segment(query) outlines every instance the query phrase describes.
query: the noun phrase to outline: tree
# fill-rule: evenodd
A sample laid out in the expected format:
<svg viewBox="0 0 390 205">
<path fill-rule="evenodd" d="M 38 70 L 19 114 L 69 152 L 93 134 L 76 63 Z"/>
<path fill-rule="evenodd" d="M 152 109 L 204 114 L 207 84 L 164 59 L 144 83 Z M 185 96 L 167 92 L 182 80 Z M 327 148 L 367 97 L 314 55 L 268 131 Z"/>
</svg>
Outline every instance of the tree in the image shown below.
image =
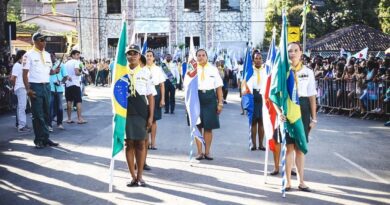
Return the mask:
<svg viewBox="0 0 390 205">
<path fill-rule="evenodd" d="M 5 21 L 6 23 L 7 15 L 7 9 L 8 1 L 10 0 L 0 0 L 0 60 L 3 59 L 4 52 L 5 54 L 7 50 L 6 43 L 7 40 L 5 39 L 6 35 L 4 27 Z"/>
<path fill-rule="evenodd" d="M 387 34 L 390 34 L 390 0 L 381 0 L 378 7 L 379 7 L 378 10 L 380 24 L 383 32 Z"/>
<path fill-rule="evenodd" d="M 382 0 L 382 10 L 379 6 L 379 12 L 382 12 L 382 16 L 387 16 L 387 18 L 381 17 L 381 23 L 380 25 L 377 12 L 379 3 L 380 0 L 372 0 L 368 1 L 362 0 L 322 0 L 322 4 L 319 8 L 317 5 L 312 5 L 311 11 L 307 16 L 307 36 L 310 38 L 317 38 L 341 28 L 357 24 L 365 24 L 376 29 L 380 29 L 382 23 L 382 28 L 390 28 L 389 15 L 389 0 Z M 303 6 L 303 0 L 284 0 L 286 1 L 277 0 L 270 2 L 267 8 L 266 15 L 266 33 L 265 40 L 263 45 L 268 45 L 271 39 L 273 24 L 280 32 L 281 14 L 281 8 L 283 3 L 287 8 L 289 25 L 298 26 L 302 24 L 302 17 L 300 16 Z M 385 29 L 382 30 L 386 33 Z"/>
<path fill-rule="evenodd" d="M 16 22 L 16 30 L 19 32 L 23 32 L 34 33 L 39 30 L 39 26 L 36 24 L 20 23 L 21 19 L 21 1 L 19 0 L 15 0 L 10 2 L 9 1 L 8 8 L 7 17 L 8 21 Z"/>
</svg>

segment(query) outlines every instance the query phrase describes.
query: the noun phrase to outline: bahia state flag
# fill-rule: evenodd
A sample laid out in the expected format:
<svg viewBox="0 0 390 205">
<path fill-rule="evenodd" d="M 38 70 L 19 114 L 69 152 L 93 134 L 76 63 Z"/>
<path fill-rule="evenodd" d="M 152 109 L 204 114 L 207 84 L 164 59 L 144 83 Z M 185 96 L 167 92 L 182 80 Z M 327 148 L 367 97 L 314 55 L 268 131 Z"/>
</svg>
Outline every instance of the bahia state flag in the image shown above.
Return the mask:
<svg viewBox="0 0 390 205">
<path fill-rule="evenodd" d="M 113 135 L 112 158 L 122 150 L 124 146 L 125 130 L 127 111 L 127 97 L 128 83 L 127 78 L 128 72 L 127 61 L 125 53 L 127 42 L 127 29 L 126 22 L 127 21 L 123 20 L 122 25 L 119 41 L 116 53 L 116 58 L 114 72 L 112 80 L 113 90 L 112 102 L 114 118 L 113 116 Z"/>
<path fill-rule="evenodd" d="M 266 71 L 267 75 L 267 78 L 261 89 L 262 93 L 263 101 L 262 111 L 263 119 L 264 134 L 265 134 L 267 140 L 273 139 L 273 135 L 275 130 L 277 126 L 277 119 L 276 121 L 277 114 L 273 104 L 269 97 L 270 95 L 271 79 L 273 67 L 273 65 L 275 61 L 276 54 L 275 35 L 275 31 L 274 31 L 271 42 L 266 61 L 265 66 Z"/>
<path fill-rule="evenodd" d="M 278 53 L 276 55 L 275 64 L 273 65 L 270 98 L 278 107 L 280 107 L 287 120 L 285 124 L 285 127 L 291 138 L 294 138 L 297 146 L 305 154 L 308 152 L 306 138 L 302 121 L 298 95 L 296 91 L 296 85 L 293 72 L 290 68 L 288 56 L 287 45 L 287 20 L 285 12 L 283 16 L 282 30 Z"/>
<path fill-rule="evenodd" d="M 247 112 L 248 119 L 250 124 L 252 123 L 253 114 L 254 106 L 253 87 L 253 82 L 252 84 L 253 78 L 253 69 L 252 62 L 251 49 L 248 47 L 246 54 L 244 65 L 244 69 L 243 67 L 244 72 L 243 76 L 244 76 L 241 86 L 242 94 L 242 102 L 243 110 L 244 108 Z"/>
<path fill-rule="evenodd" d="M 205 145 L 205 142 L 203 137 L 197 126 L 199 120 L 200 112 L 200 105 L 198 93 L 198 83 L 197 66 L 197 62 L 195 59 L 195 50 L 193 42 L 193 38 L 191 35 L 190 40 L 190 45 L 189 60 L 187 64 L 187 70 L 184 79 L 183 84 L 185 92 L 185 101 L 186 109 L 188 113 L 189 121 L 191 132 L 191 137 L 195 137 Z"/>
</svg>

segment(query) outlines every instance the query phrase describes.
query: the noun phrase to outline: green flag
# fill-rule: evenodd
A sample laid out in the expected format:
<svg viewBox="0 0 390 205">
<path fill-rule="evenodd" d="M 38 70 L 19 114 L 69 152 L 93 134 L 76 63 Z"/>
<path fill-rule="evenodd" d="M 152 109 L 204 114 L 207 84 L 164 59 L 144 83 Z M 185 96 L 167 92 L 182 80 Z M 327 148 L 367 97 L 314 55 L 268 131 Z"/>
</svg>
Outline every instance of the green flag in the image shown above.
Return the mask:
<svg viewBox="0 0 390 205">
<path fill-rule="evenodd" d="M 283 12 L 283 20 L 281 36 L 280 42 L 279 49 L 276 55 L 274 66 L 272 72 L 272 77 L 270 95 L 270 99 L 280 108 L 287 119 L 285 127 L 291 138 L 295 139 L 296 144 L 301 151 L 305 154 L 307 153 L 307 146 L 306 137 L 301 117 L 301 112 L 299 104 L 299 98 L 295 87 L 296 85 L 293 72 L 290 67 L 288 56 L 287 45 L 287 19 L 286 14 L 287 13 Z"/>
<path fill-rule="evenodd" d="M 115 65 L 112 82 L 113 88 L 113 94 L 112 101 L 114 118 L 113 119 L 113 137 L 112 158 L 124 148 L 125 129 L 127 112 L 127 97 L 128 83 L 124 78 L 128 73 L 127 61 L 125 53 L 127 41 L 127 29 L 126 22 L 127 21 L 123 20 L 121 32 L 117 48 Z"/>
</svg>

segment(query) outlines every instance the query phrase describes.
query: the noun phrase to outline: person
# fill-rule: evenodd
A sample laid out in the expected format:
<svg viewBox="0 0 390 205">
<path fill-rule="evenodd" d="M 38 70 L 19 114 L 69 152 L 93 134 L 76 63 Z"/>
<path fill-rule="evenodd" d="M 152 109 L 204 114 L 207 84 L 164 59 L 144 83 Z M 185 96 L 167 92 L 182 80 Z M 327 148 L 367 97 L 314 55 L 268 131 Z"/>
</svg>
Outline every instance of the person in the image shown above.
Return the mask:
<svg viewBox="0 0 390 205">
<path fill-rule="evenodd" d="M 149 149 L 156 150 L 156 142 L 157 120 L 160 120 L 162 116 L 161 115 L 162 111 L 161 109 L 165 104 L 165 87 L 164 83 L 166 79 L 163 73 L 162 69 L 154 64 L 154 52 L 150 50 L 146 53 L 147 66 L 151 72 L 152 73 L 152 77 L 153 85 L 154 85 L 157 92 L 157 95 L 154 96 L 156 105 L 155 106 L 153 123 L 151 129 L 151 142 L 148 146 Z"/>
<path fill-rule="evenodd" d="M 144 150 L 146 151 L 145 158 L 144 170 L 151 170 L 150 166 L 147 165 L 146 161 L 148 150 L 149 149 L 153 150 L 157 150 L 156 143 L 157 121 L 161 119 L 162 115 L 162 111 L 161 109 L 165 104 L 164 94 L 165 90 L 164 86 L 165 78 L 163 72 L 161 68 L 155 65 L 154 60 L 154 52 L 150 50 L 149 49 L 146 53 L 146 67 L 150 70 L 152 77 L 152 81 L 156 91 L 156 95 L 154 97 L 155 104 L 154 109 L 154 116 L 152 125 L 150 131 L 147 135 L 145 142 L 146 149 Z M 150 137 L 150 142 L 149 139 L 149 135 Z"/>
<path fill-rule="evenodd" d="M 140 66 L 140 59 L 141 55 L 139 46 L 135 45 L 130 45 L 126 50 L 126 57 L 129 64 L 129 72 L 128 76 L 129 80 L 129 88 L 127 112 L 126 124 L 125 128 L 126 134 L 126 158 L 129 170 L 132 178 L 131 182 L 126 185 L 130 187 L 137 186 L 146 186 L 146 184 L 142 177 L 145 159 L 145 139 L 147 135 L 147 129 L 151 128 L 153 122 L 154 112 L 154 104 L 155 104 L 153 95 L 156 95 L 152 80 L 152 75 L 148 68 Z M 135 173 L 135 167 L 134 156 L 137 166 L 137 176 Z"/>
<path fill-rule="evenodd" d="M 240 114 L 243 115 L 245 114 L 242 104 L 242 95 L 241 86 L 243 78 L 244 78 L 243 73 L 244 75 L 243 70 L 243 66 L 241 60 L 238 64 L 237 82 L 238 89 L 240 98 L 241 100 L 240 104 L 241 112 Z"/>
<path fill-rule="evenodd" d="M 71 116 L 72 112 L 72 107 L 73 103 L 75 103 L 77 108 L 77 116 L 78 120 L 77 123 L 80 124 L 84 124 L 88 122 L 82 118 L 82 108 L 81 106 L 82 102 L 81 87 L 81 82 L 82 68 L 80 60 L 80 51 L 76 50 L 72 50 L 70 54 L 71 60 L 69 60 L 65 63 L 65 67 L 69 77 L 67 81 L 66 80 L 65 96 L 67 103 L 67 116 L 68 118 L 66 122 L 69 123 L 74 123 Z"/>
<path fill-rule="evenodd" d="M 198 91 L 200 106 L 200 122 L 201 122 L 198 126 L 199 129 L 203 134 L 205 141 L 205 150 L 203 154 L 202 147 L 202 142 L 196 138 L 197 150 L 197 155 L 196 159 L 199 160 L 205 159 L 208 160 L 213 160 L 210 154 L 210 150 L 212 141 L 212 130 L 220 127 L 219 119 L 218 115 L 222 112 L 223 106 L 222 86 L 223 86 L 222 78 L 220 76 L 217 68 L 208 63 L 208 59 L 207 52 L 203 49 L 199 49 L 196 53 L 198 64 L 197 69 L 198 75 Z"/>
<path fill-rule="evenodd" d="M 180 79 L 179 73 L 175 64 L 171 62 L 173 57 L 169 54 L 167 54 L 166 57 L 161 66 L 163 70 L 165 76 L 163 76 L 167 79 L 165 82 L 165 112 L 163 113 L 168 114 L 169 112 L 174 115 L 175 105 L 175 94 L 176 84 L 178 83 L 179 77 Z"/>
<path fill-rule="evenodd" d="M 22 59 L 23 55 L 27 52 L 24 50 L 19 50 L 16 54 L 15 60 L 15 64 L 13 65 L 11 79 L 12 84 L 14 88 L 14 92 L 17 97 L 17 110 L 16 117 L 17 115 L 18 132 L 29 132 L 32 130 L 27 126 L 26 117 L 27 93 L 25 87 L 23 83 L 23 76 Z"/>
<path fill-rule="evenodd" d="M 227 104 L 227 98 L 229 86 L 230 73 L 228 68 L 225 65 L 225 60 L 222 58 L 219 63 L 220 63 L 220 66 L 224 74 L 223 75 L 223 85 L 222 89 L 223 93 L 223 99 L 224 99 L 223 103 L 226 104 Z"/>
<path fill-rule="evenodd" d="M 56 74 L 50 76 L 51 97 L 50 104 L 50 112 L 49 131 L 53 131 L 52 124 L 54 117 L 56 117 L 57 126 L 58 128 L 63 130 L 64 128 L 62 123 L 63 121 L 63 108 L 62 103 L 64 88 L 63 83 L 68 79 L 68 75 L 64 65 L 62 62 L 62 58 L 60 61 L 56 61 L 55 53 L 51 53 L 51 58 L 53 63 L 53 67 L 52 69 L 60 68 L 60 73 Z"/>
<path fill-rule="evenodd" d="M 47 123 L 49 120 L 50 84 L 49 83 L 51 74 L 58 74 L 61 68 L 52 69 L 52 64 L 50 54 L 44 50 L 46 45 L 46 36 L 37 31 L 32 37 L 34 47 L 25 54 L 23 58 L 23 80 L 27 93 L 31 101 L 33 128 L 35 136 L 34 142 L 37 149 L 41 149 L 47 146 L 58 146 L 59 144 L 54 142 L 49 139 L 49 132 Z"/>
<path fill-rule="evenodd" d="M 253 86 L 254 106 L 252 122 L 251 134 L 252 144 L 251 151 L 253 151 L 257 149 L 256 144 L 256 133 L 258 136 L 259 141 L 259 145 L 258 149 L 264 151 L 265 151 L 265 149 L 263 145 L 264 133 L 262 118 L 262 95 L 260 94 L 262 85 L 265 82 L 263 82 L 266 78 L 266 73 L 264 68 L 262 68 L 262 57 L 260 52 L 259 51 L 255 51 L 252 55 L 253 63 L 254 63 L 253 68 L 253 74 L 252 78 L 253 78 L 252 84 Z"/>
<path fill-rule="evenodd" d="M 296 80 L 295 92 L 298 94 L 302 120 L 306 138 L 307 143 L 310 130 L 314 128 L 317 122 L 316 103 L 316 97 L 317 93 L 315 85 L 315 81 L 314 72 L 310 69 L 303 65 L 301 60 L 302 54 L 302 49 L 299 43 L 294 42 L 289 44 L 288 49 L 288 55 L 291 62 L 292 69 Z M 286 191 L 291 191 L 291 171 L 293 166 L 294 156 L 295 151 L 295 164 L 297 169 L 299 181 L 299 185 L 298 187 L 300 191 L 311 192 L 311 189 L 305 184 L 304 179 L 304 154 L 298 147 L 295 143 L 295 139 L 291 138 L 287 132 L 286 135 L 287 150 L 286 155 L 286 176 L 287 180 L 286 187 Z M 279 107 L 275 105 L 275 107 L 281 121 L 284 122 L 288 119 L 282 113 Z"/>
</svg>

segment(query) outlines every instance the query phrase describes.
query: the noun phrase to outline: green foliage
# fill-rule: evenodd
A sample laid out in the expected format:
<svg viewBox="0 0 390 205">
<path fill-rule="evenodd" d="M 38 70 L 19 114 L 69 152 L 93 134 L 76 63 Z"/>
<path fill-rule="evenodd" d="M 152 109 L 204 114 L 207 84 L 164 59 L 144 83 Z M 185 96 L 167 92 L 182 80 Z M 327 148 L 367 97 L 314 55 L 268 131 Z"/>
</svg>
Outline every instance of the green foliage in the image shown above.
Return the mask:
<svg viewBox="0 0 390 205">
<path fill-rule="evenodd" d="M 381 26 L 383 32 L 387 34 L 390 34 L 390 0 L 381 0 L 379 4 L 378 12 L 379 14 L 379 19 Z"/>
<path fill-rule="evenodd" d="M 313 4 L 311 10 L 307 16 L 307 34 L 308 38 L 317 38 L 341 28 L 357 24 L 364 24 L 380 30 L 382 25 L 382 30 L 388 33 L 390 29 L 390 20 L 389 16 L 390 10 L 390 0 L 372 0 L 368 1 L 364 0 L 323 0 L 324 5 L 320 7 L 315 7 Z M 281 11 L 282 5 L 286 5 L 288 15 L 287 16 L 290 26 L 300 26 L 302 22 L 302 18 L 301 14 L 303 7 L 303 0 L 287 0 L 283 1 L 279 0 L 270 1 L 266 11 L 266 31 L 264 45 L 269 45 L 272 34 L 272 27 L 275 26 L 278 34 L 280 32 L 281 20 Z M 378 9 L 379 11 L 380 18 L 378 18 Z"/>
<path fill-rule="evenodd" d="M 9 1 L 8 5 L 7 16 L 7 20 L 10 21 L 16 22 L 16 26 L 17 32 L 25 32 L 34 33 L 39 30 L 39 26 L 36 24 L 20 23 L 21 19 L 21 14 L 20 16 L 21 10 L 21 1 L 19 0 L 12 0 L 14 1 Z"/>
</svg>

